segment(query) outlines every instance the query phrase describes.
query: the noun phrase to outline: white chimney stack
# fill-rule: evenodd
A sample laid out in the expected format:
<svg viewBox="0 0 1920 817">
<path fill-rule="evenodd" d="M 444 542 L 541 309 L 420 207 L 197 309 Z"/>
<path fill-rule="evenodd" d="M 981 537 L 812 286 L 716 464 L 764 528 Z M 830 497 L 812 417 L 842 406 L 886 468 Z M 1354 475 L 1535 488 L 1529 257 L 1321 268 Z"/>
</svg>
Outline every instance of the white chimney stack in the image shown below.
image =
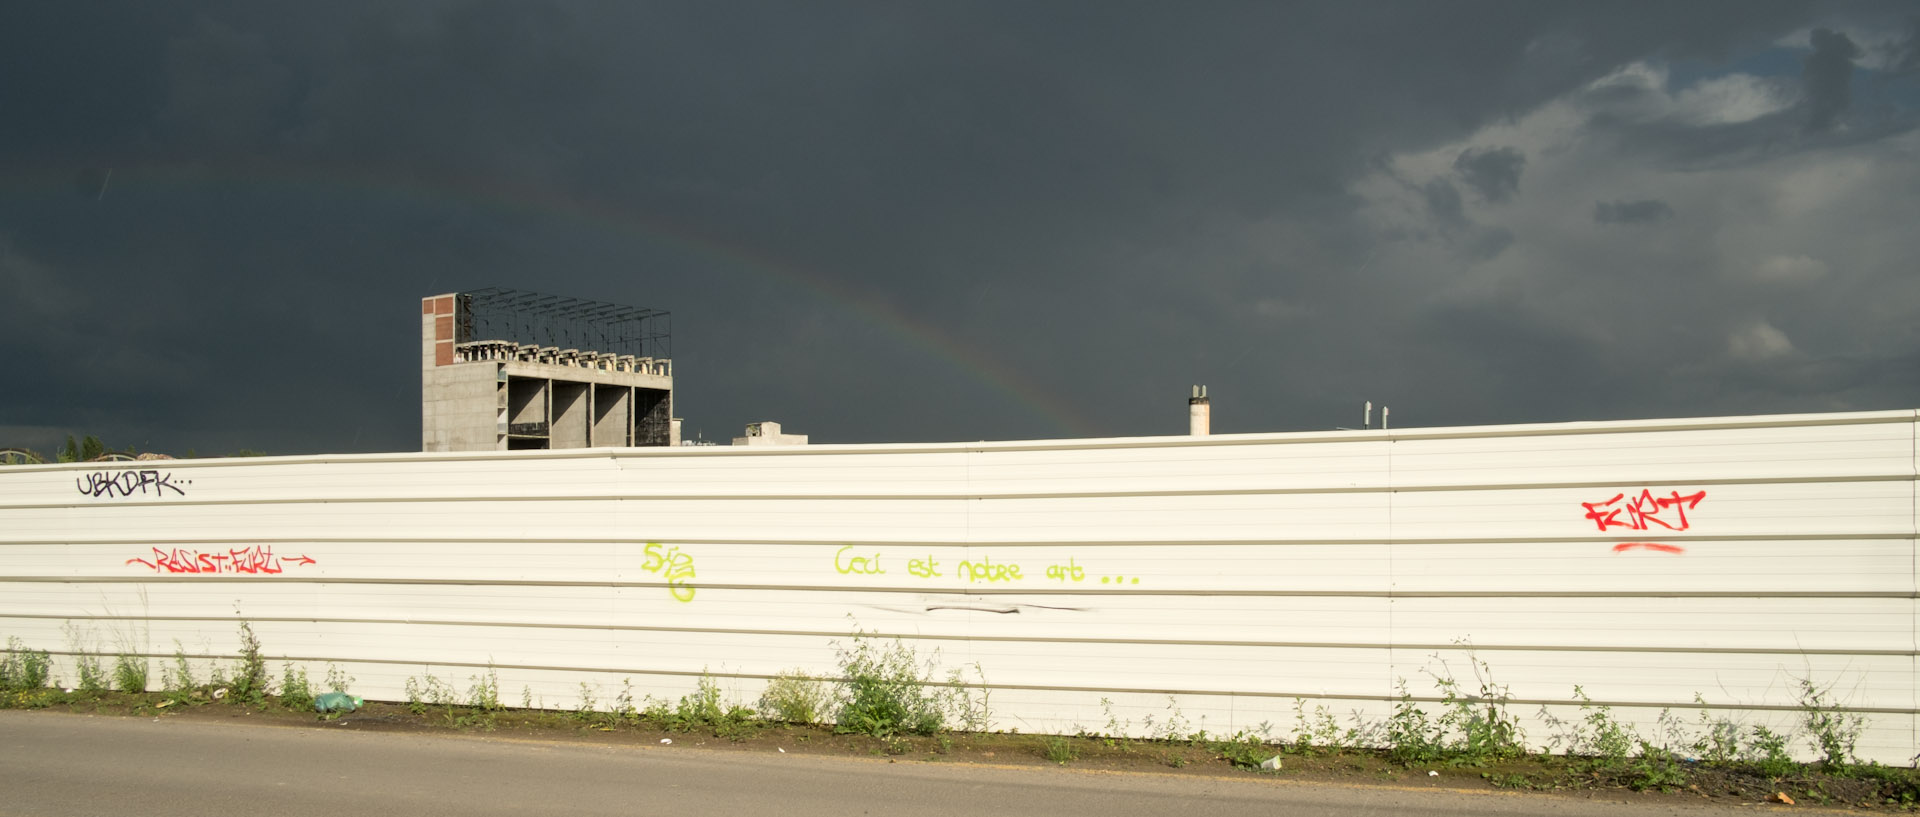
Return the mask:
<svg viewBox="0 0 1920 817">
<path fill-rule="evenodd" d="M 1192 393 L 1189 401 L 1190 435 L 1195 436 L 1206 436 L 1210 434 L 1210 403 L 1205 386 L 1192 386 Z"/>
</svg>

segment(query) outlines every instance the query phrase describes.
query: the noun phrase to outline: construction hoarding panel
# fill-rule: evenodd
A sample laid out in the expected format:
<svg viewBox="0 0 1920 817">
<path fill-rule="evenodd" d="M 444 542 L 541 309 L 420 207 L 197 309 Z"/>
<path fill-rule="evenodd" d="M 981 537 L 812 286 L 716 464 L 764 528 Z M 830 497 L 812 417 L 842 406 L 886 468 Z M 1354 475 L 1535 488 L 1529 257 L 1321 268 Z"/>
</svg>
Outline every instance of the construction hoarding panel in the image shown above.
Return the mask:
<svg viewBox="0 0 1920 817">
<path fill-rule="evenodd" d="M 232 660 L 238 618 L 249 620 L 272 658 L 347 670 L 367 698 L 401 699 L 406 680 L 432 674 L 459 688 L 492 666 L 506 698 L 565 708 L 630 681 L 634 694 L 676 699 L 706 673 L 742 703 L 784 670 L 834 676 L 855 632 L 900 640 L 923 658 L 992 688 L 993 726 L 1030 732 L 1165 731 L 1171 718 L 1219 735 L 1270 723 L 1277 737 L 1293 732 L 1298 712 L 1324 707 L 1341 721 L 1382 715 L 1403 692 L 1430 703 L 1450 676 L 1473 693 L 1487 671 L 1541 743 L 1546 716 L 1574 715 L 1574 688 L 1650 731 L 1663 710 L 1789 728 L 1809 681 L 1867 720 L 1862 755 L 1900 764 L 1915 756 L 1916 412 L 1322 433 L 966 444 L 644 449 L 198 460 L 0 467 L 0 633 L 57 655 L 68 672 L 77 652 Z"/>
</svg>

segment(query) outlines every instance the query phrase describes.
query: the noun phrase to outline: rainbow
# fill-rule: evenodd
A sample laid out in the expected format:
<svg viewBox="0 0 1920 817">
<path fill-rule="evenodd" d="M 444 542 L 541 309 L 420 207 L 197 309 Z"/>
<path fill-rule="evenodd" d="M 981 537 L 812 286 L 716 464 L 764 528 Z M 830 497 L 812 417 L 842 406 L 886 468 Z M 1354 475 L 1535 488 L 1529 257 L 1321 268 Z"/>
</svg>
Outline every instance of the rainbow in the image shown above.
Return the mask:
<svg viewBox="0 0 1920 817">
<path fill-rule="evenodd" d="M 435 207 L 454 201 L 505 213 L 549 217 L 623 239 L 637 240 L 720 264 L 755 277 L 776 281 L 812 294 L 842 312 L 879 329 L 906 346 L 941 361 L 1047 423 L 1056 436 L 1083 437 L 1098 436 L 1093 424 L 1062 398 L 981 349 L 903 311 L 885 299 L 856 290 L 825 275 L 659 214 L 554 190 L 508 184 L 494 179 L 427 178 L 412 172 L 380 173 L 366 167 L 250 161 L 239 164 L 174 163 L 116 164 L 103 182 L 102 195 L 129 188 L 234 186 L 244 188 L 292 187 L 351 195 L 411 200 L 416 206 Z M 13 193 L 42 186 L 73 191 L 78 169 L 70 167 L 50 171 L 43 168 L 26 173 L 0 172 Z"/>
</svg>

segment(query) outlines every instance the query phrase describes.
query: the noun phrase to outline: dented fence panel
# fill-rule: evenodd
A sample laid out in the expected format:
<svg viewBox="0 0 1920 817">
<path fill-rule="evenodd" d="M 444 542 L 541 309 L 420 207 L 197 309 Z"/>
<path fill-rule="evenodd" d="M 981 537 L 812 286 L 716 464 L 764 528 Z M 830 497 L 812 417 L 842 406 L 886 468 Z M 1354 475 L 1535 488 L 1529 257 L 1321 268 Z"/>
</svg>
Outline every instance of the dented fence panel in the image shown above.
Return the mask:
<svg viewBox="0 0 1920 817">
<path fill-rule="evenodd" d="M 1916 412 L 1899 412 L 1353 432 L 959 444 L 656 449 L 266 458 L 0 467 L 0 634 L 57 654 L 66 673 L 80 652 L 231 661 L 240 617 L 250 622 L 271 657 L 350 673 L 368 698 L 401 698 L 406 680 L 431 674 L 460 688 L 492 666 L 508 701 L 577 707 L 584 688 L 603 704 L 630 683 L 634 695 L 679 696 L 708 674 L 741 703 L 785 670 L 832 676 L 855 635 L 895 639 L 968 682 L 992 687 L 995 724 L 1030 731 L 1116 728 L 1148 735 L 1179 719 L 1218 733 L 1267 723 L 1291 733 L 1296 709 L 1383 714 L 1401 692 L 1434 701 L 1436 677 L 1460 677 L 1479 662 L 1532 713 L 1572 708 L 1574 685 L 1635 724 L 1700 707 L 1755 723 L 1791 723 L 1801 684 L 1811 681 L 1869 720 L 1862 753 L 1902 764 L 1916 753 Z"/>
</svg>

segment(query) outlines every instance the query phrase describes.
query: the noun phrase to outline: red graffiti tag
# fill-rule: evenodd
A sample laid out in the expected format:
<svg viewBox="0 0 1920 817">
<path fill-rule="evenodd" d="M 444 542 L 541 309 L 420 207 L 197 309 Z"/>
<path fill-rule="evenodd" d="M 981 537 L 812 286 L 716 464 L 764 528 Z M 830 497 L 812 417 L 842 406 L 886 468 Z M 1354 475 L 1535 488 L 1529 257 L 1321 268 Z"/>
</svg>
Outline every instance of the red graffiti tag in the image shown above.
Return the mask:
<svg viewBox="0 0 1920 817">
<path fill-rule="evenodd" d="M 135 557 L 126 561 L 126 565 L 141 564 L 157 573 L 220 574 L 281 574 L 284 570 L 282 558 L 273 553 L 271 546 L 262 545 L 219 552 L 203 552 L 181 548 L 166 550 L 152 547 L 152 559 Z M 315 564 L 317 560 L 305 555 L 287 558 L 283 562 L 297 566 Z"/>
<path fill-rule="evenodd" d="M 1673 531 L 1683 531 L 1691 527 L 1686 512 L 1697 507 L 1707 497 L 1704 489 L 1684 496 L 1673 490 L 1665 496 L 1656 496 L 1648 489 L 1643 489 L 1637 496 L 1629 497 L 1624 491 L 1603 502 L 1582 502 L 1586 519 L 1595 523 L 1601 532 L 1616 528 L 1638 531 L 1652 530 L 1655 526 Z M 1683 554 L 1686 550 L 1680 546 L 1654 542 L 1622 542 L 1613 547 L 1614 552 L 1619 553 L 1635 550 L 1645 550 L 1673 554 Z"/>
<path fill-rule="evenodd" d="M 1704 490 L 1684 496 L 1675 491 L 1664 497 L 1653 495 L 1650 490 L 1644 490 L 1637 496 L 1629 499 L 1622 493 L 1600 503 L 1580 503 L 1586 510 L 1585 518 L 1595 522 L 1599 530 L 1604 531 L 1617 527 L 1633 530 L 1649 530 L 1654 525 L 1674 531 L 1687 530 L 1690 526 L 1685 512 L 1697 506 L 1707 496 Z"/>
</svg>

